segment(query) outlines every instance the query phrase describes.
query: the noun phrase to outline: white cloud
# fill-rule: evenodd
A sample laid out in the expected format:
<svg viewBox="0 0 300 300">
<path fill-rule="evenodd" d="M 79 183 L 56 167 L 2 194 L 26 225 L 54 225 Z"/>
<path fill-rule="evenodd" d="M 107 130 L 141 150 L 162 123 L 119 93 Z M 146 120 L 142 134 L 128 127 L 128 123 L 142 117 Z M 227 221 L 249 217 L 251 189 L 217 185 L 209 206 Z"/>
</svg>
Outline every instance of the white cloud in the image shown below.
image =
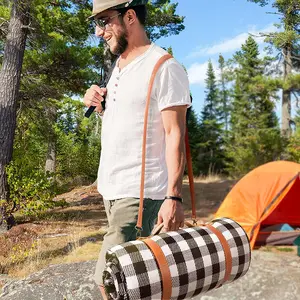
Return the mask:
<svg viewBox="0 0 300 300">
<path fill-rule="evenodd" d="M 267 55 L 266 54 L 263 49 L 264 37 L 260 37 L 260 33 L 264 33 L 273 32 L 278 30 L 274 25 L 270 25 L 258 31 L 255 27 L 250 28 L 248 32 L 242 33 L 238 35 L 231 39 L 225 40 L 223 42 L 213 45 L 209 47 L 201 48 L 191 54 L 187 57 L 204 57 L 217 55 L 231 52 L 236 51 L 240 49 L 242 44 L 244 44 L 248 37 L 250 32 L 252 34 L 257 42 L 261 46 L 260 48 L 261 56 Z M 204 86 L 206 77 L 208 63 L 207 61 L 203 63 L 196 62 L 192 64 L 188 69 L 189 80 L 191 85 L 196 84 Z M 216 61 L 212 60 L 213 66 L 217 79 L 219 75 L 218 63 Z"/>
<path fill-rule="evenodd" d="M 259 37 L 260 33 L 264 33 L 273 32 L 277 30 L 279 30 L 273 25 L 268 25 L 268 26 L 260 30 L 258 30 L 254 27 L 250 28 L 248 32 L 245 32 L 238 35 L 230 39 L 225 40 L 217 44 L 206 47 L 201 47 L 194 51 L 188 55 L 188 58 L 192 58 L 199 57 L 208 56 L 217 54 L 222 53 L 222 54 L 235 51 L 239 49 L 240 49 L 241 45 L 245 42 L 249 35 L 250 34 L 254 35 L 254 37 L 258 44 L 262 44 L 264 40 L 264 37 Z"/>
<path fill-rule="evenodd" d="M 200 64 L 201 63 L 196 63 L 192 64 L 188 70 L 187 69 L 190 84 L 199 84 L 203 86 L 205 85 L 205 80 L 207 77 L 208 62 L 207 62 Z M 212 60 L 213 67 L 215 72 L 215 75 L 217 76 L 219 75 L 219 71 L 216 62 Z"/>
</svg>

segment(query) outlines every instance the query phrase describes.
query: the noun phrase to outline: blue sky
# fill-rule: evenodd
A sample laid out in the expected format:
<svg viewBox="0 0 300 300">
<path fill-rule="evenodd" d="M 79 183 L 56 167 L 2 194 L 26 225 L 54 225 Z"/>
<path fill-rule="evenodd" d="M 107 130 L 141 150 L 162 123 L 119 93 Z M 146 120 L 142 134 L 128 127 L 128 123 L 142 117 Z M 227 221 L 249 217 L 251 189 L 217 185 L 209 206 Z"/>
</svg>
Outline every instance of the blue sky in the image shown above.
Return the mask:
<svg viewBox="0 0 300 300">
<path fill-rule="evenodd" d="M 269 32 L 274 30 L 273 23 L 279 23 L 278 15 L 266 14 L 273 11 L 271 7 L 261 7 L 255 3 L 251 3 L 246 0 L 212 0 L 208 1 L 194 0 L 177 0 L 178 3 L 177 14 L 185 17 L 185 30 L 178 35 L 158 40 L 157 44 L 164 47 L 172 46 L 174 55 L 177 60 L 185 66 L 188 71 L 190 86 L 193 96 L 193 106 L 196 112 L 199 114 L 203 106 L 205 95 L 205 85 L 204 80 L 206 76 L 207 63 L 210 58 L 217 72 L 218 60 L 219 52 L 223 55 L 225 59 L 231 58 L 234 52 L 238 50 L 247 38 L 249 33 Z M 262 38 L 257 38 L 262 53 L 265 45 Z"/>
</svg>

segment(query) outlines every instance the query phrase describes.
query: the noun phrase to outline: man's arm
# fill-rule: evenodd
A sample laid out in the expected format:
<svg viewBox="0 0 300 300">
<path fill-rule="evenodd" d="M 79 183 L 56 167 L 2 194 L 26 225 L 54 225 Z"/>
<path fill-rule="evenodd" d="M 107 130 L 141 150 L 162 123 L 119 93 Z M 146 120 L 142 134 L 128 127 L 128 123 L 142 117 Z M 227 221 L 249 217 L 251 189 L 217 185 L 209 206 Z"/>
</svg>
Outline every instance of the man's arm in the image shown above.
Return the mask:
<svg viewBox="0 0 300 300">
<path fill-rule="evenodd" d="M 185 163 L 185 130 L 187 105 L 182 106 L 176 106 L 168 108 L 162 111 L 162 118 L 165 131 L 166 149 L 166 160 L 168 172 L 168 181 L 167 196 L 182 197 L 182 182 Z M 174 200 L 165 200 L 158 214 L 158 224 L 164 223 L 164 231 L 176 230 L 183 225 L 184 219 L 184 212 L 182 204 L 178 201 Z"/>
</svg>

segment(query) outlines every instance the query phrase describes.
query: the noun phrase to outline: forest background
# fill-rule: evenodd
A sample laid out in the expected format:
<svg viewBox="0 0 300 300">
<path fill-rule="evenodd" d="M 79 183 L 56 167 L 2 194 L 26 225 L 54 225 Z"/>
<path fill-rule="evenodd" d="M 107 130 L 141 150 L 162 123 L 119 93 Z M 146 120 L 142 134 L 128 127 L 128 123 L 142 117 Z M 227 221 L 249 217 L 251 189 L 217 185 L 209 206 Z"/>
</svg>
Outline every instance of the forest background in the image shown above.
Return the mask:
<svg viewBox="0 0 300 300">
<path fill-rule="evenodd" d="M 14 223 L 14 214 L 18 211 L 24 215 L 36 214 L 49 208 L 64 204 L 53 201 L 54 196 L 68 190 L 77 185 L 91 184 L 96 180 L 100 151 L 101 120 L 94 114 L 88 119 L 84 118 L 85 108 L 81 100 L 86 88 L 105 77 L 114 59 L 102 41 L 94 38 L 94 26 L 86 21 L 91 9 L 91 1 L 85 0 L 0 0 L 0 218 L 0 225 L 8 230 Z M 193 97 L 193 104 L 201 100 L 204 104 L 200 111 L 190 108 L 188 127 L 195 176 L 206 176 L 212 174 L 234 178 L 239 178 L 261 164 L 277 160 L 288 160 L 300 163 L 300 112 L 299 108 L 300 86 L 300 0 L 248 0 L 261 7 L 269 5 L 279 19 L 274 31 L 260 34 L 267 44 L 265 55 L 261 55 L 256 37 L 250 34 L 241 47 L 231 58 L 227 59 L 220 52 L 217 68 L 209 60 L 206 72 L 204 100 Z M 185 17 L 177 14 L 177 2 L 168 0 L 149 1 L 149 16 L 146 28 L 152 41 L 159 42 L 161 38 L 179 34 L 185 30 Z M 281 123 L 276 112 L 276 105 L 281 107 Z M 171 45 L 165 48 L 173 54 Z"/>
</svg>

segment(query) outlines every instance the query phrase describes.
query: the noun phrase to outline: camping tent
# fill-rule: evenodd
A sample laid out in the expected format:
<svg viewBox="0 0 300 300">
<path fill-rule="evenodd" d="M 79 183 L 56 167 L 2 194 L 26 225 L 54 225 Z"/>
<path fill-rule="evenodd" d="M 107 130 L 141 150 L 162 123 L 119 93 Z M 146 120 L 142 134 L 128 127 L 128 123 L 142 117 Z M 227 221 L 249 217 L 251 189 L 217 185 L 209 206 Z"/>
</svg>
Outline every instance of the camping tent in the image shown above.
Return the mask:
<svg viewBox="0 0 300 300">
<path fill-rule="evenodd" d="M 226 197 L 214 217 L 216 218 L 223 217 L 227 217 L 231 218 L 240 224 L 246 231 L 251 242 L 251 246 L 253 249 L 261 227 L 263 226 L 286 223 L 294 227 L 300 227 L 300 164 L 286 161 L 276 161 L 258 167 L 243 177 L 233 188 Z"/>
</svg>

